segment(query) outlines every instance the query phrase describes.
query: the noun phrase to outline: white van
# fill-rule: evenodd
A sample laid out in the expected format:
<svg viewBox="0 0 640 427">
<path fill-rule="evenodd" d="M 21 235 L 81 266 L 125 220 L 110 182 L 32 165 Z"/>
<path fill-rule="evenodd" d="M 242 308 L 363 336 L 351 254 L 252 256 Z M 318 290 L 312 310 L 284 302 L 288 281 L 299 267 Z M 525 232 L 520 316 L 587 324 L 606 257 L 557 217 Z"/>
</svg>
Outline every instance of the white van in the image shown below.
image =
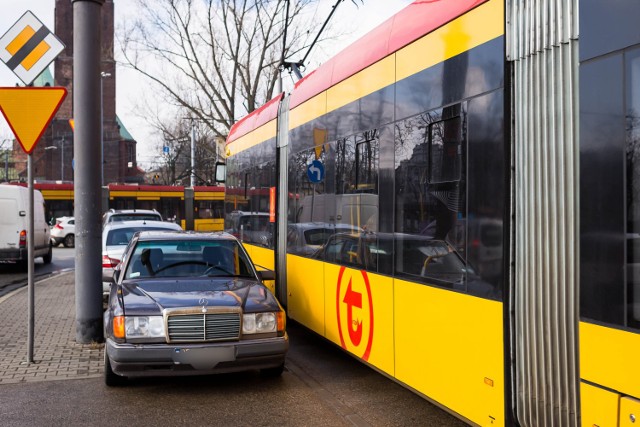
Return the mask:
<svg viewBox="0 0 640 427">
<path fill-rule="evenodd" d="M 21 267 L 26 268 L 28 260 L 27 241 L 27 233 L 29 224 L 28 209 L 28 188 L 21 186 L 5 184 L 0 184 L 0 262 L 20 263 Z M 45 217 L 44 200 L 40 191 L 34 190 L 34 258 L 42 257 L 45 264 L 52 261 L 52 248 L 50 240 L 50 229 Z"/>
</svg>

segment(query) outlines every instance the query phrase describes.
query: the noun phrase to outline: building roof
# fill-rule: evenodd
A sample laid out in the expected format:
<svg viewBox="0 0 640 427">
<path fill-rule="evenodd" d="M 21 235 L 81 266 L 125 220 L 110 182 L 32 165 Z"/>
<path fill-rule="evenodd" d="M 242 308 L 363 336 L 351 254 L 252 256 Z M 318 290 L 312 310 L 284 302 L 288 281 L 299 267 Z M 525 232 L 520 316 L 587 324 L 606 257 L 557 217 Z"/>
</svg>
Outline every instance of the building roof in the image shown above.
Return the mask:
<svg viewBox="0 0 640 427">
<path fill-rule="evenodd" d="M 119 129 L 120 137 L 123 139 L 127 140 L 136 141 L 135 140 L 125 127 L 120 119 L 116 114 L 116 121 Z"/>
<path fill-rule="evenodd" d="M 39 87 L 54 86 L 54 80 L 52 75 L 49 69 L 49 67 L 46 67 L 44 71 L 33 81 L 33 86 L 35 87 Z"/>
</svg>

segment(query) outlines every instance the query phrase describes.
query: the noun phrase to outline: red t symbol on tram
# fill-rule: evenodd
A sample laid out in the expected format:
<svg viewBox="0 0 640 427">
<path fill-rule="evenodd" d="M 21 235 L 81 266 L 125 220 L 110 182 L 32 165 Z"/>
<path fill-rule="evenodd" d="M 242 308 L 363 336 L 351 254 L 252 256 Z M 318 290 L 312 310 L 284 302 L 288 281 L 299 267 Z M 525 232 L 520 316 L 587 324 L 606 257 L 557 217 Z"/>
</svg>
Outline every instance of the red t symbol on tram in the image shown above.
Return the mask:
<svg viewBox="0 0 640 427">
<path fill-rule="evenodd" d="M 350 280 L 343 301 L 347 306 L 347 318 L 349 335 L 352 343 L 356 346 L 358 346 L 362 337 L 362 321 L 358 322 L 353 320 L 353 306 L 362 309 L 362 294 L 352 291 L 352 281 Z"/>
</svg>

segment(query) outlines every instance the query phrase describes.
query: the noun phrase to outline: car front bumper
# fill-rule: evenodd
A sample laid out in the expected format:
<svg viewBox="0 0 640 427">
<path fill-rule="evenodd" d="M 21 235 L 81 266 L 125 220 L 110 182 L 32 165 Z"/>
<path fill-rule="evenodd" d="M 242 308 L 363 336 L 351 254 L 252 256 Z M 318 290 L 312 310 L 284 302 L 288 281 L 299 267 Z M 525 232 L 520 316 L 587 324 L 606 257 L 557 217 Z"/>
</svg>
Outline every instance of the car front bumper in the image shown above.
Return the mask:
<svg viewBox="0 0 640 427">
<path fill-rule="evenodd" d="M 129 377 L 189 375 L 216 373 L 222 373 L 271 368 L 281 366 L 284 362 L 290 344 L 286 334 L 282 337 L 228 342 L 193 344 L 140 344 L 118 343 L 109 338 L 106 342 L 105 350 L 111 363 L 112 370 L 117 374 Z"/>
</svg>

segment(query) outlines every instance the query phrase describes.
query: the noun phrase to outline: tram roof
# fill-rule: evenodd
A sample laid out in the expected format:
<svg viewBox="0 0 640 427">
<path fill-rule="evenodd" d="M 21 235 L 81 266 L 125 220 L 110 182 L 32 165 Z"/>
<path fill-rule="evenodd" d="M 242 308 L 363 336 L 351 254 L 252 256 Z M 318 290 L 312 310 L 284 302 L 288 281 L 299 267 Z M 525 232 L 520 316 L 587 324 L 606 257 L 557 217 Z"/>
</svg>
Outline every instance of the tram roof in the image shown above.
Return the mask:
<svg viewBox="0 0 640 427">
<path fill-rule="evenodd" d="M 291 95 L 289 108 L 292 109 L 315 96 L 427 34 L 489 0 L 463 0 L 426 2 L 422 0 L 416 0 L 343 50 L 296 83 Z M 228 144 L 273 119 L 277 117 L 278 105 L 284 94 L 280 93 L 260 108 L 241 119 L 231 129 L 227 140 Z"/>
</svg>

